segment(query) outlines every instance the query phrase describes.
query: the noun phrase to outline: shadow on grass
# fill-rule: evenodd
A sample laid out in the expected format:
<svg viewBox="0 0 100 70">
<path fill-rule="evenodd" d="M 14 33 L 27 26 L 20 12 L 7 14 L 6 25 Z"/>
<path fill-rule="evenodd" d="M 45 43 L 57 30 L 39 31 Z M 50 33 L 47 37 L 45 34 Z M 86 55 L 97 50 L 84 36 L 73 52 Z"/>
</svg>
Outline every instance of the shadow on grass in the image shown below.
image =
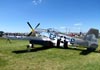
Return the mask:
<svg viewBox="0 0 100 70">
<path fill-rule="evenodd" d="M 82 55 L 87 55 L 92 52 L 96 53 L 100 53 L 100 51 L 98 50 L 92 51 L 88 50 L 84 50 L 79 54 Z"/>
<path fill-rule="evenodd" d="M 77 48 L 73 48 L 69 47 L 70 48 L 57 47 L 52 47 L 42 46 L 44 47 L 40 47 L 31 49 L 30 50 L 29 52 L 26 48 L 26 50 L 22 50 L 12 51 L 14 53 L 19 54 L 23 53 L 36 52 L 46 50 L 52 48 L 65 49 L 67 50 L 65 51 L 69 50 L 73 50 L 80 51 L 80 55 L 87 55 L 91 53 L 91 52 L 100 53 L 100 51 L 92 51 L 84 49 Z"/>
<path fill-rule="evenodd" d="M 96 52 L 94 51 L 86 50 L 82 50 L 82 52 L 80 52 L 80 55 L 87 55 L 91 53 L 92 52 Z"/>
<path fill-rule="evenodd" d="M 36 52 L 46 50 L 51 48 L 53 47 L 42 46 L 44 47 L 40 47 L 31 49 L 30 50 L 29 52 L 26 48 L 26 50 L 22 50 L 12 51 L 14 53 L 19 54 L 23 53 Z"/>
<path fill-rule="evenodd" d="M 97 50 L 93 51 L 85 49 L 75 48 L 70 48 L 72 47 L 67 48 L 59 47 L 55 47 L 61 49 L 66 49 L 73 50 L 80 51 L 80 55 L 87 55 L 93 52 L 96 53 L 100 53 L 100 49 L 98 52 Z"/>
</svg>

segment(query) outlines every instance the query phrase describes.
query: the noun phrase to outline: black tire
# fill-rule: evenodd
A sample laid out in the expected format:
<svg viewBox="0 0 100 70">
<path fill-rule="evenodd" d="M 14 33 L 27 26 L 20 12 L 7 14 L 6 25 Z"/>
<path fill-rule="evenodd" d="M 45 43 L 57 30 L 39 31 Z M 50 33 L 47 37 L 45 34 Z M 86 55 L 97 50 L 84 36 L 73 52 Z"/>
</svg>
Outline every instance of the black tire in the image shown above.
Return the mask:
<svg viewBox="0 0 100 70">
<path fill-rule="evenodd" d="M 33 49 L 34 48 L 34 44 L 32 44 L 31 48 Z"/>
</svg>

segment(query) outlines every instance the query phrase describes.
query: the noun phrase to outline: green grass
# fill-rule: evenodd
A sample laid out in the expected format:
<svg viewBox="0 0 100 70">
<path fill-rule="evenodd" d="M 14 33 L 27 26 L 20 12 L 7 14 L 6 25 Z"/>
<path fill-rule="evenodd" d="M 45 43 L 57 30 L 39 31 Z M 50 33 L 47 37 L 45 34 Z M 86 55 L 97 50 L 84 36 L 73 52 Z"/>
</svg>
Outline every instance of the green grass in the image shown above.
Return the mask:
<svg viewBox="0 0 100 70">
<path fill-rule="evenodd" d="M 89 52 L 85 53 L 86 52 L 84 48 L 72 49 L 68 49 L 56 48 L 52 48 L 42 49 L 40 45 L 35 45 L 36 48 L 38 48 L 38 49 L 34 49 L 30 52 L 27 52 L 26 47 L 26 46 L 28 43 L 28 41 L 22 41 L 16 40 L 12 40 L 12 43 L 11 44 L 9 43 L 4 39 L 0 38 L 0 70 L 100 70 L 100 53 L 98 51 L 100 48 L 99 46 L 98 48 L 95 52 L 87 53 Z M 100 40 L 99 43 L 100 45 Z"/>
</svg>

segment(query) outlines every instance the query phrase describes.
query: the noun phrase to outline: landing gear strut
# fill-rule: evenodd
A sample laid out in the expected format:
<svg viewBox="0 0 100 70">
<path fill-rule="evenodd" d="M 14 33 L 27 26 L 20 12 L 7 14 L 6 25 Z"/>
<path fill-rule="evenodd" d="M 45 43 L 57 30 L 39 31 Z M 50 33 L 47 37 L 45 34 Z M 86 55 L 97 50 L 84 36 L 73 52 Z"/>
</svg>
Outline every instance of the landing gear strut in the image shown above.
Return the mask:
<svg viewBox="0 0 100 70">
<path fill-rule="evenodd" d="M 63 47 L 67 49 L 68 47 L 68 40 L 67 42 L 66 37 L 64 37 L 64 41 L 63 42 L 61 40 L 62 37 L 60 37 L 60 39 L 57 39 L 57 47 L 60 47 L 60 44 L 61 42 L 63 43 Z"/>
<path fill-rule="evenodd" d="M 67 49 L 68 49 L 68 41 L 64 40 L 64 48 Z"/>
<path fill-rule="evenodd" d="M 57 39 L 57 47 L 60 47 L 60 43 L 61 39 Z"/>
<path fill-rule="evenodd" d="M 30 44 L 28 45 L 27 46 L 27 50 L 30 51 L 32 51 L 30 50 L 34 48 L 34 44 Z"/>
</svg>

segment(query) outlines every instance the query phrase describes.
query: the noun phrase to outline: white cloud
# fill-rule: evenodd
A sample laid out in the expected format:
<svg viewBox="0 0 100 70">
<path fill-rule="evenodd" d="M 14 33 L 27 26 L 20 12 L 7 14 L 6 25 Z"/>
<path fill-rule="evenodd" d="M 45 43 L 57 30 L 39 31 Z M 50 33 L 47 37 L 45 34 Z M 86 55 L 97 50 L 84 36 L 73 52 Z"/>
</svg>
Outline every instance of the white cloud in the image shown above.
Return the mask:
<svg viewBox="0 0 100 70">
<path fill-rule="evenodd" d="M 43 1 L 41 0 L 34 0 L 31 2 L 35 5 L 37 5 L 41 3 Z"/>
<path fill-rule="evenodd" d="M 74 26 L 82 26 L 82 23 L 75 23 Z"/>
</svg>

